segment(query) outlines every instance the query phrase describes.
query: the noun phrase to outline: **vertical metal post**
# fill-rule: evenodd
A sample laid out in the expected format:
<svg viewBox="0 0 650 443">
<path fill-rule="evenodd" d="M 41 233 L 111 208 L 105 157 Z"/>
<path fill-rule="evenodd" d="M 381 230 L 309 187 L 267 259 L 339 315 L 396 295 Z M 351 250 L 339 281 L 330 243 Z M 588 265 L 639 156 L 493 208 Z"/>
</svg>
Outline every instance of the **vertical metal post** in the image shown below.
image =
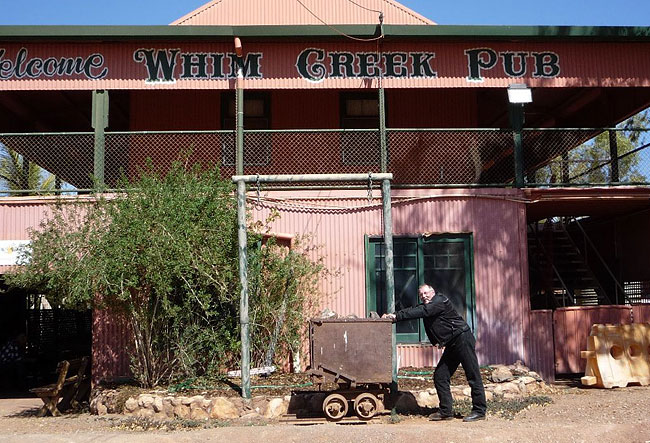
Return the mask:
<svg viewBox="0 0 650 443">
<path fill-rule="evenodd" d="M 386 124 L 385 101 L 385 91 L 383 87 L 379 87 L 379 114 L 380 148 L 380 157 L 381 161 L 380 166 L 381 172 L 383 173 L 387 172 L 388 164 L 387 140 L 386 133 Z"/>
<path fill-rule="evenodd" d="M 609 143 L 610 155 L 611 165 L 610 163 L 611 170 L 610 183 L 614 183 L 619 182 L 619 162 L 618 158 L 617 137 L 617 132 L 610 130 L 609 133 Z"/>
<path fill-rule="evenodd" d="M 246 185 L 242 179 L 237 182 L 237 205 L 238 227 L 239 261 L 239 270 L 241 287 L 240 300 L 241 353 L 241 371 L 242 397 L 247 399 L 251 398 L 250 377 L 250 360 L 249 337 L 249 318 L 248 295 L 247 264 L 247 243 L 246 220 Z"/>
<path fill-rule="evenodd" d="M 100 188 L 104 186 L 105 182 L 105 129 L 108 125 L 109 103 L 108 91 L 100 90 L 96 90 L 92 92 L 92 127 L 94 130 L 94 174 L 95 185 Z"/>
<path fill-rule="evenodd" d="M 395 295 L 394 274 L 393 251 L 393 232 L 392 223 L 391 200 L 390 180 L 384 179 L 382 182 L 382 202 L 384 231 L 385 255 L 386 284 L 387 308 L 387 312 L 391 313 L 395 312 Z M 393 323 L 391 337 L 392 347 L 392 376 L 391 393 L 397 394 L 397 366 L 396 343 L 396 325 Z"/>
<path fill-rule="evenodd" d="M 243 86 L 244 76 L 243 72 L 242 49 L 239 38 L 235 38 L 236 61 L 237 67 L 236 92 L 235 106 L 236 108 L 236 175 L 243 175 L 244 163 L 244 101 Z"/>
<path fill-rule="evenodd" d="M 514 181 L 515 187 L 520 188 L 524 187 L 523 145 L 522 142 L 522 131 L 524 120 L 524 111 L 523 104 L 519 103 L 511 103 L 509 108 L 510 112 L 510 120 L 513 130 L 514 152 L 513 150 L 514 168 L 514 173 L 515 177 Z"/>
</svg>

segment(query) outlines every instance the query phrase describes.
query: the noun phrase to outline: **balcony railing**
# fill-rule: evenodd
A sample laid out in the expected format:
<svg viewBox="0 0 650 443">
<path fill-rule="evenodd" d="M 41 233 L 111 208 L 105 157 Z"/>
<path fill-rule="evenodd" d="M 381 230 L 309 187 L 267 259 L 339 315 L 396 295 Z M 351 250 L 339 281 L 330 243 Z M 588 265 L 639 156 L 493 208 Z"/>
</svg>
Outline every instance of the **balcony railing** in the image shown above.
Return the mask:
<svg viewBox="0 0 650 443">
<path fill-rule="evenodd" d="M 102 171 L 105 186 L 112 189 L 119 187 L 121 178 L 134 179 L 149 163 L 158 171 L 164 174 L 175 160 L 183 159 L 188 166 L 198 162 L 207 167 L 219 165 L 224 178 L 235 174 L 235 139 L 233 131 L 178 131 L 174 132 L 107 132 L 101 156 L 102 167 L 97 169 L 98 154 L 93 133 L 38 133 L 0 134 L 0 195 L 91 191 L 95 187 L 97 170 Z M 394 173 L 394 187 L 506 187 L 514 185 L 513 131 L 498 129 L 389 129 L 386 134 L 387 146 L 387 172 Z M 575 129 L 524 129 L 522 134 L 524 186 L 650 185 L 650 131 L 643 129 L 625 130 L 617 128 L 579 128 Z M 380 132 L 376 130 L 259 130 L 244 132 L 244 174 L 305 174 L 381 172 Z"/>
</svg>

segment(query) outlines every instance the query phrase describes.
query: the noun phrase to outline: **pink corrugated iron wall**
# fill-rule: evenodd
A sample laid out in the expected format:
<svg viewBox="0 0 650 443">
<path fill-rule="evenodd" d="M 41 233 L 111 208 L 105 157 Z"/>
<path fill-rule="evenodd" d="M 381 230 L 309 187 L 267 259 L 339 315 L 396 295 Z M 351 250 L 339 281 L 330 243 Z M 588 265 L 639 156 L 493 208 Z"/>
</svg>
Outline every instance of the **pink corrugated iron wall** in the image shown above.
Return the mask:
<svg viewBox="0 0 650 443">
<path fill-rule="evenodd" d="M 511 363 L 517 360 L 528 361 L 524 337 L 528 328 L 529 311 L 525 222 L 525 209 L 518 190 L 502 189 L 448 190 L 393 190 L 393 230 L 395 235 L 430 233 L 472 233 L 476 306 L 477 351 L 480 364 Z M 364 235 L 382 235 L 381 202 L 375 186 L 375 198 L 369 207 L 366 190 L 346 191 L 327 190 L 315 191 L 273 192 L 272 196 L 279 199 L 281 218 L 272 225 L 275 232 L 296 235 L 311 235 L 332 275 L 322 283 L 321 290 L 325 295 L 320 307 L 328 306 L 340 314 L 354 314 L 365 318 L 366 307 Z M 94 350 L 100 353 L 96 362 L 97 370 L 113 365 L 119 373 L 126 363 L 118 360 L 111 349 L 120 349 L 120 341 L 112 348 L 110 336 L 123 334 L 109 329 L 99 329 L 104 322 L 98 317 L 95 324 Z M 403 351 L 401 366 L 421 366 L 428 362 L 430 352 L 426 349 L 409 348 Z M 288 197 L 302 196 L 306 203 L 282 201 Z M 254 211 L 257 218 L 265 218 L 269 212 L 268 208 Z M 109 347 L 103 355 L 102 346 Z M 109 373 L 107 368 L 99 377 Z"/>
<path fill-rule="evenodd" d="M 410 367 L 422 368 L 425 367 L 433 367 L 439 360 L 442 354 L 442 350 L 436 347 L 429 345 L 405 344 L 403 345 L 398 345 L 397 353 L 398 357 L 398 364 L 399 368 Z"/>
<path fill-rule="evenodd" d="M 555 378 L 554 343 L 553 326 L 553 310 L 532 310 L 530 316 L 530 326 L 527 343 L 528 355 L 527 365 L 536 372 L 547 382 L 553 382 Z"/>
<path fill-rule="evenodd" d="M 586 361 L 580 357 L 580 351 L 587 349 L 587 339 L 593 324 L 632 324 L 632 306 L 609 305 L 607 306 L 590 306 L 559 308 L 554 313 L 555 370 L 557 374 L 581 373 L 585 371 Z"/>
<path fill-rule="evenodd" d="M 130 365 L 130 350 L 133 349 L 130 331 L 127 321 L 123 317 L 110 313 L 105 309 L 95 309 L 93 313 L 92 357 L 92 381 L 94 386 L 103 380 L 110 381 L 118 378 L 131 376 Z"/>
<path fill-rule="evenodd" d="M 632 308 L 633 314 L 633 323 L 641 323 L 650 322 L 650 304 L 643 304 L 641 305 L 634 305 Z"/>
<path fill-rule="evenodd" d="M 393 230 L 395 235 L 430 233 L 472 233 L 474 248 L 474 275 L 476 302 L 477 353 L 481 364 L 510 363 L 528 360 L 523 338 L 528 327 L 529 306 L 524 203 L 518 202 L 518 190 L 485 190 L 393 190 Z M 330 191 L 273 192 L 267 195 L 278 199 L 281 218 L 273 224 L 273 229 L 278 232 L 300 235 L 311 234 L 333 275 L 321 285 L 321 291 L 326 295 L 320 307 L 328 307 L 343 315 L 354 314 L 365 318 L 366 309 L 364 234 L 381 235 L 381 202 L 377 197 L 369 208 L 365 190 L 355 191 Z M 419 366 L 428 360 L 421 354 L 404 350 L 401 366 Z M 255 218 L 265 219 L 270 209 L 255 210 Z M 304 203 L 282 200 L 304 196 Z"/>
<path fill-rule="evenodd" d="M 29 240 L 28 228 L 36 228 L 43 219 L 50 215 L 50 211 L 47 204 L 52 198 L 36 197 L 12 197 L 8 198 L 0 198 L 0 240 Z M 0 274 L 10 271 L 12 266 L 0 266 Z"/>
</svg>

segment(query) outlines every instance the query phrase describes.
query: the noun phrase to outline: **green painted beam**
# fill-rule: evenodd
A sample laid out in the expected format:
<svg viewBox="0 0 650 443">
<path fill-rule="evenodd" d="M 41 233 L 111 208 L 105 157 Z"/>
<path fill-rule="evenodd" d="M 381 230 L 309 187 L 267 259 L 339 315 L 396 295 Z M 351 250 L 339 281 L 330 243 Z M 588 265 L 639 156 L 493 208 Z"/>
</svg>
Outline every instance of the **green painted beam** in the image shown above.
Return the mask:
<svg viewBox="0 0 650 443">
<path fill-rule="evenodd" d="M 322 39 L 345 40 L 347 35 L 363 38 L 367 38 L 379 35 L 378 25 L 340 25 L 333 27 L 321 25 L 293 25 L 249 26 L 166 26 L 0 26 L 0 41 L 21 40 L 60 40 L 64 39 L 105 41 L 128 40 L 190 40 L 231 41 L 233 37 L 264 39 Z M 599 41 L 650 41 L 650 27 L 588 26 L 516 26 L 438 25 L 382 25 L 386 40 L 397 40 L 401 39 L 504 40 L 520 39 L 529 40 L 568 40 L 583 39 Z"/>
</svg>

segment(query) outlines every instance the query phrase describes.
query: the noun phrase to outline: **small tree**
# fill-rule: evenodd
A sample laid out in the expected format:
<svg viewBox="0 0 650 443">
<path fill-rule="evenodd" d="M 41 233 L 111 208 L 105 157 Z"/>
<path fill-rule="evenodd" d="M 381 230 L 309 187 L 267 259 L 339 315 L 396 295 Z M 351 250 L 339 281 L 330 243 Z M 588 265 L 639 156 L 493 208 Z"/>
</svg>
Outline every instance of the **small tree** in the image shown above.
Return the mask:
<svg viewBox="0 0 650 443">
<path fill-rule="evenodd" d="M 249 277 L 251 285 L 251 361 L 254 366 L 269 366 L 275 363 L 286 362 L 288 357 L 298 353 L 303 342 L 305 328 L 305 317 L 313 313 L 319 280 L 327 275 L 327 270 L 323 264 L 323 258 L 311 259 L 314 255 L 318 256 L 317 247 L 309 247 L 309 238 L 296 238 L 290 248 L 278 245 L 275 238 L 269 237 L 261 247 L 252 248 L 249 266 Z M 267 222 L 278 216 L 273 213 Z"/>
<path fill-rule="evenodd" d="M 237 218 L 232 184 L 221 179 L 217 169 L 203 172 L 197 167 L 188 173 L 179 162 L 163 177 L 148 171 L 136 182 L 126 186 L 129 190 L 109 198 L 99 197 L 91 203 L 61 202 L 54 207 L 52 217 L 41 224 L 40 229 L 31 233 L 32 242 L 22 261 L 23 268 L 10 278 L 10 284 L 36 288 L 46 295 L 51 304 L 84 309 L 94 307 L 111 309 L 126 314 L 133 336 L 132 371 L 142 385 L 150 387 L 175 377 L 213 376 L 239 359 L 239 296 Z M 252 269 L 264 268 L 266 277 L 258 280 L 252 291 L 259 300 L 277 299 L 274 285 L 268 284 L 275 272 L 287 277 L 288 299 L 292 301 L 287 317 L 296 316 L 298 320 L 286 321 L 293 327 L 302 322 L 303 303 L 293 303 L 304 294 L 303 286 L 318 272 L 318 266 L 303 266 L 299 272 L 287 271 L 294 263 L 266 248 L 264 253 L 251 253 Z M 249 249 L 255 251 L 261 235 L 252 232 Z M 252 316 L 267 322 L 276 320 L 253 311 Z M 251 305 L 263 307 L 269 304 L 252 300 Z M 274 330 L 274 325 L 264 323 L 264 330 Z"/>
<path fill-rule="evenodd" d="M 567 152 L 566 158 L 559 156 L 551 160 L 547 166 L 536 171 L 535 181 L 540 183 L 553 182 L 561 182 L 562 172 L 562 164 L 566 165 L 569 178 L 572 183 L 593 184 L 610 183 L 612 179 L 611 175 L 610 136 L 609 131 L 605 131 L 588 141 Z M 642 152 L 631 153 L 642 139 L 648 125 L 650 117 L 649 111 L 643 111 L 617 125 L 621 130 L 615 131 L 617 150 L 619 158 L 618 163 L 618 173 L 619 181 L 630 183 L 646 183 L 648 178 L 640 169 L 642 158 Z"/>
<path fill-rule="evenodd" d="M 55 179 L 54 175 L 48 174 L 36 164 L 27 160 L 17 152 L 0 143 L 0 189 L 13 190 L 33 190 L 43 192 L 53 191 L 54 187 L 54 183 Z"/>
</svg>

